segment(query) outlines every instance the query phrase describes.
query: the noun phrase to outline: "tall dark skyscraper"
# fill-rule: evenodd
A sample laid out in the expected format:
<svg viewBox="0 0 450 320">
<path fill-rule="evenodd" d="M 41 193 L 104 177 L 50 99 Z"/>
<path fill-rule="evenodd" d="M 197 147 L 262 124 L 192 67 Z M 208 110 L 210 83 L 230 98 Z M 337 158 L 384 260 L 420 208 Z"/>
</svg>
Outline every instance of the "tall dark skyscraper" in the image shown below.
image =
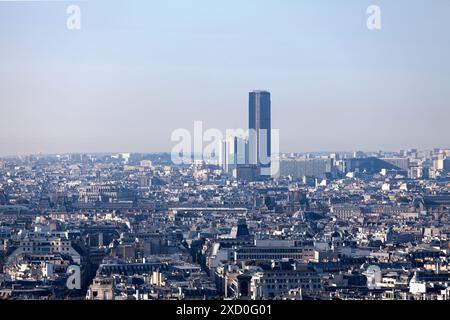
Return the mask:
<svg viewBox="0 0 450 320">
<path fill-rule="evenodd" d="M 270 167 L 270 161 L 269 161 L 271 154 L 271 94 L 267 91 L 258 91 L 249 92 L 249 123 L 250 135 L 249 140 L 250 146 L 250 159 L 257 164 L 266 167 Z"/>
</svg>

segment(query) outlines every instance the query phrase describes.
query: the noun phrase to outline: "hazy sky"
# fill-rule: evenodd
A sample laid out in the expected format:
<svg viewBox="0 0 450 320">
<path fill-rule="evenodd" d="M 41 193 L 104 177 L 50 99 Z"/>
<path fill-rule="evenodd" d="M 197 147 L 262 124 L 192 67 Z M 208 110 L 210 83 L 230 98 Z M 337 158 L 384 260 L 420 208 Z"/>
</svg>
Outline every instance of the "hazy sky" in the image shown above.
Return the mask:
<svg viewBox="0 0 450 320">
<path fill-rule="evenodd" d="M 247 128 L 248 91 L 265 88 L 272 93 L 272 127 L 280 129 L 281 151 L 290 152 L 385 149 L 450 147 L 450 0 L 370 0 L 310 0 L 220 0 L 188 1 L 88 0 L 81 2 L 0 2 L 0 154 L 127 151 L 136 152 L 170 151 L 174 144 L 170 140 L 171 132 L 178 128 L 193 129 L 194 120 L 203 120 L 206 128 Z M 369 31 L 366 26 L 366 9 L 371 4 L 380 5 L 382 12 L 382 31 Z M 67 6 L 75 3 L 82 9 L 81 31 L 71 31 L 66 28 Z"/>
</svg>

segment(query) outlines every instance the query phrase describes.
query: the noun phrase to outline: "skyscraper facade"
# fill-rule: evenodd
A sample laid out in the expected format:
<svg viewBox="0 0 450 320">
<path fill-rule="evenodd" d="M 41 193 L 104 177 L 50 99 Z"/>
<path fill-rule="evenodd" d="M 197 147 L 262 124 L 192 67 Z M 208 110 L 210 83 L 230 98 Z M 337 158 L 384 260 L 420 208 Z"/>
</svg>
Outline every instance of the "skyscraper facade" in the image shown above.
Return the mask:
<svg viewBox="0 0 450 320">
<path fill-rule="evenodd" d="M 247 160 L 248 152 L 248 142 L 246 138 L 235 136 L 231 136 L 221 141 L 221 151 L 219 161 L 221 165 L 225 172 L 231 172 L 238 166 L 248 165 L 248 158 Z"/>
<path fill-rule="evenodd" d="M 270 167 L 271 145 L 271 96 L 269 92 L 257 90 L 249 93 L 249 146 L 250 144 L 249 153 L 249 159 L 251 164 L 256 164 L 263 167 Z"/>
</svg>

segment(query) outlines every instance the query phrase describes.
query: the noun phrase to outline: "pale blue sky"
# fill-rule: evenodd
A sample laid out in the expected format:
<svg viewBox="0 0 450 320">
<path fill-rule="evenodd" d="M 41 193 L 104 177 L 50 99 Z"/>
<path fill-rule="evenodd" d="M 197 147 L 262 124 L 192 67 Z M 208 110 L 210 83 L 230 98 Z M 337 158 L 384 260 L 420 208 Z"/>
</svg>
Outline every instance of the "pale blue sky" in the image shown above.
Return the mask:
<svg viewBox="0 0 450 320">
<path fill-rule="evenodd" d="M 450 147 L 450 1 L 446 0 L 341 0 L 300 1 L 296 0 L 196 0 L 188 1 L 88 0 L 83 2 L 0 2 L 0 154 L 127 151 L 136 152 L 169 151 L 173 145 L 170 141 L 170 133 L 179 127 L 192 130 L 194 120 L 203 120 L 207 128 L 246 128 L 248 90 L 261 89 L 271 90 L 273 127 L 280 129 L 281 151 L 290 152 L 385 149 Z M 82 28 L 79 32 L 66 30 L 66 6 L 74 3 L 81 7 Z M 380 5 L 382 12 L 382 31 L 368 31 L 366 9 L 371 4 Z"/>
</svg>

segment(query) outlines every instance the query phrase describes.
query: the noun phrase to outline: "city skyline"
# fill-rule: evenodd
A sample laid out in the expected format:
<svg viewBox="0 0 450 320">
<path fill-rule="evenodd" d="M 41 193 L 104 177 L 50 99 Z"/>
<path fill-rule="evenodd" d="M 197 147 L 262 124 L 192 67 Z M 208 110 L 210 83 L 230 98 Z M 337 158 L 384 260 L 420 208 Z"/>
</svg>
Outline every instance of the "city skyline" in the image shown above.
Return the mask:
<svg viewBox="0 0 450 320">
<path fill-rule="evenodd" d="M 326 1 L 312 3 L 287 1 L 283 7 L 273 1 L 212 3 L 201 0 L 195 5 L 180 2 L 139 2 L 140 6 L 111 1 L 79 2 L 82 18 L 81 30 L 66 30 L 67 2 L 0 2 L 0 60 L 1 110 L 3 115 L 0 121 L 1 155 L 52 153 L 137 152 L 167 152 L 171 149 L 170 133 L 179 128 L 191 128 L 194 121 L 201 120 L 209 128 L 247 128 L 246 113 L 247 92 L 254 89 L 268 89 L 272 94 L 272 127 L 280 129 L 280 151 L 285 152 L 312 152 L 332 150 L 382 150 L 447 148 L 450 131 L 447 121 L 450 114 L 449 101 L 450 47 L 448 43 L 450 24 L 445 14 L 450 10 L 449 1 L 435 1 L 432 5 L 418 1 L 377 1 L 382 13 L 382 30 L 368 30 L 366 26 L 368 1 L 349 1 L 344 4 Z"/>
<path fill-rule="evenodd" d="M 266 134 L 266 131 L 271 132 L 272 128 L 271 103 L 271 93 L 267 90 L 256 89 L 248 92 L 248 128 L 226 128 L 225 133 L 229 130 L 235 132 L 246 133 L 248 139 L 244 158 L 248 161 L 255 161 L 260 165 L 262 160 L 259 148 L 266 149 L 267 156 L 278 157 L 283 155 L 296 154 L 316 154 L 345 153 L 364 152 L 369 154 L 373 154 L 381 152 L 388 152 L 395 153 L 400 151 L 420 149 L 422 151 L 431 151 L 439 149 L 449 149 L 442 146 L 434 146 L 430 148 L 418 148 L 414 146 L 407 148 L 400 148 L 391 150 L 385 149 L 372 150 L 361 148 L 357 149 L 341 150 L 334 149 L 309 151 L 310 150 L 294 151 L 281 151 L 276 154 L 272 154 L 272 144 L 270 135 L 266 137 L 267 141 L 260 142 L 260 134 Z M 37 153 L 7 154 L 0 153 L 0 158 L 20 156 L 37 155 L 55 155 L 80 154 L 105 155 L 125 153 L 142 154 L 166 154 L 171 153 L 167 150 L 150 152 L 140 150 L 136 151 L 127 149 L 123 150 L 105 151 L 100 152 L 96 151 L 74 151 L 46 153 L 41 152 Z M 229 136 L 225 139 L 241 139 L 241 136 Z M 202 159 L 209 159 L 210 155 L 202 153 Z M 202 145 L 204 148 L 207 143 L 202 140 Z M 246 150 L 250 147 L 255 149 L 254 151 Z M 192 157 L 195 157 L 196 152 L 191 152 Z M 195 148 L 195 141 L 190 145 Z M 211 129 L 217 128 L 206 128 L 206 130 Z M 195 127 L 191 132 L 195 132 Z M 196 122 L 194 122 L 194 127 L 196 126 Z M 236 154 L 236 145 L 234 151 Z M 203 130 L 203 122 L 201 124 Z M 263 155 L 265 151 L 261 151 Z"/>
<path fill-rule="evenodd" d="M 0 0 L 0 304 L 20 313 L 29 310 L 34 317 L 41 312 L 39 304 L 75 307 L 86 315 L 90 301 L 104 301 L 117 318 L 119 308 L 128 318 L 131 310 L 122 303 L 158 314 L 199 317 L 253 316 L 267 319 L 309 306 L 316 312 L 329 303 L 331 313 L 350 313 L 347 304 L 400 301 L 418 309 L 425 300 L 443 306 L 450 300 L 450 37 L 450 0 L 280 0 L 192 0 Z M 17 302 L 34 305 L 19 310 Z"/>
</svg>

